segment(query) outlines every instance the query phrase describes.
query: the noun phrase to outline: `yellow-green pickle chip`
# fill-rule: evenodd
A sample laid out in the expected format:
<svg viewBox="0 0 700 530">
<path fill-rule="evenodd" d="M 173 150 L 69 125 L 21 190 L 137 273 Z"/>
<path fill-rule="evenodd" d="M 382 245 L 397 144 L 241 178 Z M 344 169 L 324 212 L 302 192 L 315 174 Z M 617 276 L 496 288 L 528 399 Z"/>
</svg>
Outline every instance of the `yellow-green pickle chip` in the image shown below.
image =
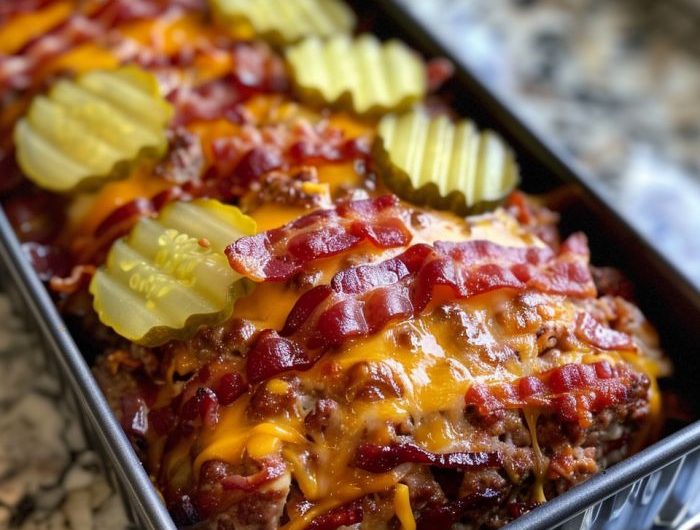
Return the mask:
<svg viewBox="0 0 700 530">
<path fill-rule="evenodd" d="M 364 34 L 354 39 L 346 36 L 339 36 L 326 40 L 313 37 L 287 49 L 286 56 L 298 96 L 306 102 L 317 105 L 331 105 L 349 109 L 358 114 L 378 114 L 393 110 L 405 109 L 424 97 L 427 90 L 426 68 L 422 59 L 404 44 L 396 40 L 381 43 L 375 36 Z"/>
<path fill-rule="evenodd" d="M 455 123 L 445 116 L 430 117 L 425 111 L 419 109 L 402 115 L 389 114 L 380 121 L 374 151 L 378 166 L 387 186 L 404 198 L 417 204 L 427 204 L 437 208 L 448 209 L 464 215 L 481 211 L 500 202 L 518 185 L 518 168 L 512 152 L 504 141 L 492 131 L 478 131 L 474 123 L 468 120 L 461 120 Z"/>
<path fill-rule="evenodd" d="M 63 192 L 72 190 L 80 185 L 98 182 L 105 178 L 126 174 L 132 164 L 142 157 L 161 157 L 167 150 L 166 126 L 172 114 L 172 108 L 160 94 L 157 81 L 153 75 L 137 67 L 130 66 L 111 71 L 91 71 L 73 80 L 59 79 L 46 95 L 34 97 L 26 115 L 15 125 L 14 136 L 18 163 L 26 175 L 39 186 L 52 191 Z"/>
<path fill-rule="evenodd" d="M 218 19 L 231 28 L 235 34 L 245 37 L 261 36 L 274 44 L 287 44 L 295 42 L 307 36 L 316 36 L 325 37 L 352 32 L 356 21 L 354 12 L 341 0 L 210 0 L 210 4 Z"/>
<path fill-rule="evenodd" d="M 215 324 L 229 317 L 236 299 L 246 294 L 252 284 L 231 268 L 224 254 L 225 247 L 242 236 L 253 234 L 257 228 L 255 222 L 235 207 L 226 205 L 212 199 L 199 199 L 191 202 L 178 202 L 168 205 L 156 219 L 141 219 L 128 236 L 115 242 L 110 251 L 105 265 L 98 269 L 90 285 L 90 291 L 94 297 L 94 307 L 101 321 L 129 340 L 149 346 L 154 346 L 172 339 L 183 339 L 192 335 L 202 324 Z"/>
</svg>

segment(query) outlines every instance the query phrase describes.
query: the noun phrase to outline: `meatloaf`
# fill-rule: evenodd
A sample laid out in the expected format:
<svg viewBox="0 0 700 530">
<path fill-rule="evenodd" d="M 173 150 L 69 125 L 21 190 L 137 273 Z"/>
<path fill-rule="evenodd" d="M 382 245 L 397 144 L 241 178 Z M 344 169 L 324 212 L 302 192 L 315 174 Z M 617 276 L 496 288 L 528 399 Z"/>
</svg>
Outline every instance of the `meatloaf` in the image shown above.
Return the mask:
<svg viewBox="0 0 700 530">
<path fill-rule="evenodd" d="M 402 204 L 414 240 L 426 245 L 453 239 L 469 251 L 488 254 L 501 264 L 509 260 L 503 249 L 543 250 L 553 260 L 545 267 L 554 273 L 525 288 L 493 288 L 499 272 L 467 280 L 468 297 L 454 296 L 451 272 L 433 257 L 403 289 L 416 293 L 422 281 L 439 284 L 420 314 L 388 318 L 393 313 L 403 313 L 402 291 L 383 275 L 396 269 L 404 253 L 357 251 L 321 262 L 284 282 L 263 283 L 237 303 L 232 317 L 218 326 L 201 328 L 191 340 L 171 342 L 154 350 L 123 343 L 106 347 L 95 368 L 99 381 L 143 457 L 178 524 L 217 528 L 411 528 L 497 528 L 639 449 L 656 429 L 660 403 L 652 366 L 663 365 L 653 330 L 632 303 L 613 293 L 598 293 L 592 280 L 584 236 L 575 234 L 552 250 L 533 233 L 545 227 L 517 222 L 525 203 L 517 196 L 511 206 L 489 214 L 463 219 Z M 316 303 L 314 294 L 341 282 L 346 289 Z M 577 265 L 573 278 L 559 276 L 563 264 Z M 365 301 L 362 314 L 355 309 L 357 300 Z M 376 331 L 374 321 L 390 320 Z"/>
</svg>

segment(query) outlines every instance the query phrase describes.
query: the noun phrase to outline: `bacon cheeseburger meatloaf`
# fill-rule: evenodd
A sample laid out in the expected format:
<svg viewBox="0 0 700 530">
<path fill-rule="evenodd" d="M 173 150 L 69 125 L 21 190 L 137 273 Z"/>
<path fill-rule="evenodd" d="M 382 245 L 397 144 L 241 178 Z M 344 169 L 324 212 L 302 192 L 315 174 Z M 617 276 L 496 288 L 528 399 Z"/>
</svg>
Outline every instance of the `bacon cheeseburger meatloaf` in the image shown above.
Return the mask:
<svg viewBox="0 0 700 530">
<path fill-rule="evenodd" d="M 83 350 L 96 358 L 93 370 L 178 525 L 224 530 L 441 529 L 495 529 L 639 449 L 653 437 L 659 424 L 661 401 L 655 378 L 669 372 L 653 330 L 630 299 L 628 285 L 617 272 L 591 267 L 586 237 L 578 232 L 560 241 L 554 214 L 516 190 L 519 172 L 511 151 L 498 136 L 454 115 L 434 92 L 451 73 L 445 61 L 425 61 L 403 43 L 354 32 L 357 15 L 339 0 L 181 0 L 170 2 L 135 0 L 23 0 L 0 5 L 1 164 L 4 207 L 40 276 L 46 280 Z"/>
</svg>

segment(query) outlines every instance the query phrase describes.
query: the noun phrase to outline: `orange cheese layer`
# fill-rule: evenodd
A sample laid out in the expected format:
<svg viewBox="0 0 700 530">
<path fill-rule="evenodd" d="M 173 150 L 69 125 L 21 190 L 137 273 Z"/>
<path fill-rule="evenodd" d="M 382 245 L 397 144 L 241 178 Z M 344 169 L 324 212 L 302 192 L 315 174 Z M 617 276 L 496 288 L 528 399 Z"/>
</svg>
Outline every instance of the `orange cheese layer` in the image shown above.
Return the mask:
<svg viewBox="0 0 700 530">
<path fill-rule="evenodd" d="M 61 1 L 52 3 L 40 10 L 20 14 L 13 18 L 10 24 L 0 27 L 0 54 L 14 54 L 33 39 L 42 35 L 66 20 L 74 11 L 74 1 Z"/>
</svg>

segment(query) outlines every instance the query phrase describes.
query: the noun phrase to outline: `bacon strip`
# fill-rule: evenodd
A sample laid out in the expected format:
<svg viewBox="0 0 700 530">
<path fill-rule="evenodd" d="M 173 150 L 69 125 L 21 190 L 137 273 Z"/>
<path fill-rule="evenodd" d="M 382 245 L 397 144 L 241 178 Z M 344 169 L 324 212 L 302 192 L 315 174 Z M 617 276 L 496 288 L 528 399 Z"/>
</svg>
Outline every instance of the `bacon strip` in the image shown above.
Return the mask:
<svg viewBox="0 0 700 530">
<path fill-rule="evenodd" d="M 70 257 L 64 249 L 54 245 L 46 245 L 39 243 L 32 242 L 22 243 L 22 250 L 37 274 L 42 281 L 48 281 L 57 276 L 62 277 L 70 273 Z"/>
<path fill-rule="evenodd" d="M 238 240 L 225 250 L 232 268 L 256 281 L 285 281 L 302 271 L 305 265 L 316 260 L 336 255 L 356 247 L 366 241 L 379 248 L 393 248 L 407 245 L 412 237 L 403 220 L 405 213 L 399 207 L 399 200 L 393 194 L 373 199 L 347 202 L 331 209 L 319 210 L 297 219 L 282 227 Z"/>
<path fill-rule="evenodd" d="M 429 504 L 425 509 L 417 522 L 417 530 L 434 530 L 451 528 L 465 513 L 471 510 L 488 508 L 501 502 L 503 498 L 503 494 L 495 489 L 487 488 L 480 492 L 472 494 L 444 504 Z"/>
<path fill-rule="evenodd" d="M 328 348 L 337 347 L 352 339 L 375 334 L 393 320 L 417 316 L 433 302 L 468 298 L 494 290 L 506 288 L 521 290 L 532 289 L 550 293 L 581 297 L 595 295 L 595 288 L 587 266 L 588 256 L 585 236 L 575 235 L 563 244 L 558 255 L 548 248 L 520 248 L 504 247 L 488 241 L 438 242 L 433 246 L 422 244 L 414 245 L 398 256 L 377 264 L 361 265 L 337 273 L 328 285 L 317 286 L 302 295 L 292 309 L 281 332 L 282 339 L 276 333 L 261 334 L 249 352 L 248 371 L 258 372 L 260 368 L 250 363 L 261 363 L 267 352 L 278 349 L 280 340 L 284 340 L 285 351 L 306 352 L 301 369 L 306 369 Z M 252 255 L 255 251 L 250 240 L 238 250 L 250 249 Z M 254 256 L 262 263 L 265 258 L 259 250 Z M 270 236 L 261 233 L 260 237 L 275 241 Z M 266 376 L 271 377 L 274 373 L 266 368 Z M 257 249 L 262 248 L 262 243 L 257 239 Z M 281 270 L 282 266 L 274 264 L 275 270 Z M 290 263 L 283 261 L 284 266 L 291 267 Z M 301 267 L 297 260 L 292 266 Z M 313 227 L 315 220 L 307 220 Z"/>
<path fill-rule="evenodd" d="M 359 445 L 355 458 L 355 467 L 374 473 L 382 473 L 390 471 L 399 465 L 405 463 L 412 463 L 425 464 L 446 469 L 453 469 L 461 471 L 470 471 L 498 467 L 503 464 L 501 455 L 495 452 L 459 452 L 443 454 L 438 454 L 427 451 L 412 443 L 394 443 L 386 446 L 364 443 Z"/>
<path fill-rule="evenodd" d="M 258 489 L 263 485 L 284 475 L 286 471 L 286 466 L 283 460 L 270 458 L 261 463 L 263 467 L 257 472 L 248 476 L 233 474 L 225 476 L 220 482 L 224 490 L 237 490 L 249 493 Z"/>
<path fill-rule="evenodd" d="M 50 278 L 49 283 L 51 290 L 58 293 L 71 294 L 75 293 L 84 288 L 88 285 L 95 273 L 96 269 L 94 265 L 77 265 L 72 268 L 69 276 L 65 277 L 62 275 L 55 275 Z M 36 270 L 36 265 L 34 265 Z"/>
<path fill-rule="evenodd" d="M 95 40 L 118 52 L 120 44 L 134 51 L 140 47 L 109 31 L 136 20 L 152 19 L 169 11 L 176 12 L 180 10 L 203 10 L 200 0 L 153 1 L 149 0 L 106 0 L 98 2 L 83 2 L 77 12 L 48 31 L 32 39 L 14 54 L 10 56 L 0 56 L 0 89 L 9 89 L 22 90 L 39 86 L 42 81 L 42 69 L 51 60 L 91 40 Z M 121 58 L 126 62 L 127 58 L 140 63 L 139 56 Z M 0 8 L 0 19 L 3 15 L 2 6 Z"/>
<path fill-rule="evenodd" d="M 628 398 L 629 388 L 641 377 L 622 364 L 613 366 L 608 361 L 601 361 L 593 364 L 567 364 L 535 376 L 526 376 L 513 382 L 489 385 L 477 383 L 471 386 L 465 397 L 466 404 L 474 406 L 479 414 L 486 418 L 496 418 L 499 411 L 530 406 L 543 410 L 555 412 L 563 421 L 578 423 L 583 427 L 589 426 L 593 414 L 611 406 L 625 402 Z"/>
<path fill-rule="evenodd" d="M 109 0 L 96 8 L 90 6 L 83 12 L 78 12 L 49 31 L 28 42 L 14 55 L 0 58 L 0 88 L 27 89 L 41 81 L 35 76 L 48 61 L 72 49 L 89 40 L 103 35 L 115 25 L 142 18 L 154 16 L 165 8 L 154 3 L 130 0 Z"/>
<path fill-rule="evenodd" d="M 636 351 L 636 346 L 632 338 L 629 334 L 612 329 L 604 326 L 588 313 L 584 312 L 578 315 L 576 322 L 576 336 L 581 340 L 598 348 L 605 350 L 619 350 Z"/>
<path fill-rule="evenodd" d="M 335 530 L 341 527 L 347 527 L 362 522 L 364 515 L 363 507 L 361 501 L 355 501 L 350 503 L 336 507 L 324 514 L 318 516 L 307 526 L 307 530 Z"/>
<path fill-rule="evenodd" d="M 265 330 L 260 333 L 255 346 L 249 352 L 246 365 L 247 377 L 251 383 L 257 383 L 272 377 L 281 372 L 295 369 L 302 370 L 310 368 L 312 364 L 304 351 L 295 343 L 287 339 L 278 336 L 274 330 Z"/>
</svg>

